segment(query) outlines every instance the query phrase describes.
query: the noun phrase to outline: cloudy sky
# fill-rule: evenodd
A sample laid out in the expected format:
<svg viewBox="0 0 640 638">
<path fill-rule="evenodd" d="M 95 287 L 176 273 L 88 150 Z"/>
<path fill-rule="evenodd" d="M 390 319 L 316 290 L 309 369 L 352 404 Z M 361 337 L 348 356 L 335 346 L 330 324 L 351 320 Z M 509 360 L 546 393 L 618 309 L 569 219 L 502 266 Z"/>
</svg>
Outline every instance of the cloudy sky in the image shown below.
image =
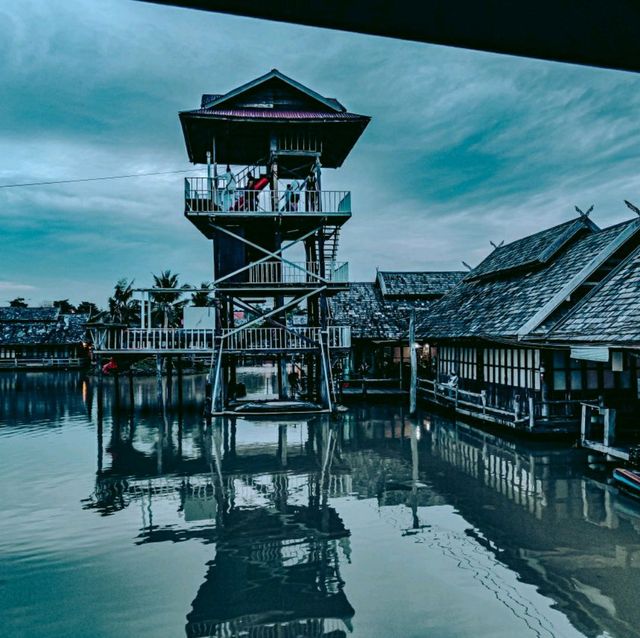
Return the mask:
<svg viewBox="0 0 640 638">
<path fill-rule="evenodd" d="M 24 0 L 19 3 L 0 0 L 0 184 L 189 169 L 177 115 L 178 111 L 198 107 L 201 92 L 225 92 L 275 67 L 323 94 L 337 97 L 349 110 L 373 116 L 371 124 L 342 169 L 323 173 L 324 188 L 351 189 L 354 215 L 342 234 L 341 257 L 350 261 L 352 280 L 373 279 L 376 269 L 461 269 L 461 259 L 475 265 L 490 251 L 489 241 L 508 241 L 572 217 L 576 204 L 584 208 L 595 203 L 594 220 L 602 226 L 629 218 L 622 198 L 640 201 L 639 150 L 640 75 L 600 70 L 171 8 L 124 0 Z M 210 278 L 210 245 L 182 215 L 182 174 L 120 180 L 19 188 L 0 188 L 0 304 L 18 295 L 36 303 L 61 298 L 104 302 L 118 277 L 135 278 L 138 285 L 150 285 L 151 273 L 168 268 L 180 273 L 182 281 L 197 283 Z"/>
</svg>

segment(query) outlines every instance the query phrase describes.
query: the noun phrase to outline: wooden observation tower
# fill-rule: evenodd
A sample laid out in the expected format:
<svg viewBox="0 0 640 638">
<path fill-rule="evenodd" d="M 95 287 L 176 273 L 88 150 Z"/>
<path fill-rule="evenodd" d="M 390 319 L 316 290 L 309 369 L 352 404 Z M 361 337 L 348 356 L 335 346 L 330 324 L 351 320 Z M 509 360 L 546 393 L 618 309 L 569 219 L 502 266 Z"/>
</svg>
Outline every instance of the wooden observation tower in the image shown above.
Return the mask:
<svg viewBox="0 0 640 638">
<path fill-rule="evenodd" d="M 207 177 L 185 178 L 185 215 L 213 244 L 213 283 L 217 311 L 212 372 L 213 411 L 221 411 L 237 392 L 236 369 L 239 361 L 250 359 L 276 359 L 278 366 L 278 392 L 281 399 L 293 399 L 289 381 L 299 382 L 305 397 L 331 409 L 333 399 L 332 360 L 350 348 L 350 327 L 334 325 L 326 299 L 348 285 L 348 263 L 337 261 L 340 229 L 351 217 L 350 191 L 324 190 L 324 169 L 340 167 L 371 118 L 349 112 L 335 99 L 322 96 L 275 70 L 222 95 L 203 95 L 200 108 L 179 113 L 190 161 L 207 166 Z"/>
<path fill-rule="evenodd" d="M 140 289 L 140 326 L 111 325 L 93 328 L 95 354 L 137 358 L 156 354 L 159 372 L 163 357 L 191 355 L 210 359 L 211 413 L 223 412 L 242 393 L 235 374 L 239 363 L 268 359 L 277 361 L 279 398 L 285 400 L 304 398 L 330 410 L 333 405 L 332 363 L 346 354 L 351 345 L 349 325 L 335 325 L 327 299 L 348 286 L 348 263 L 338 261 L 338 242 L 341 228 L 351 217 L 350 191 L 325 190 L 325 169 L 340 167 L 371 118 L 348 112 L 336 99 L 324 97 L 275 70 L 222 95 L 203 94 L 200 108 L 179 113 L 189 158 L 195 164 L 206 165 L 206 176 L 185 178 L 185 216 L 213 243 L 213 311 L 203 315 L 186 311 L 181 327 L 153 326 L 154 308 L 164 291 L 159 289 Z"/>
</svg>

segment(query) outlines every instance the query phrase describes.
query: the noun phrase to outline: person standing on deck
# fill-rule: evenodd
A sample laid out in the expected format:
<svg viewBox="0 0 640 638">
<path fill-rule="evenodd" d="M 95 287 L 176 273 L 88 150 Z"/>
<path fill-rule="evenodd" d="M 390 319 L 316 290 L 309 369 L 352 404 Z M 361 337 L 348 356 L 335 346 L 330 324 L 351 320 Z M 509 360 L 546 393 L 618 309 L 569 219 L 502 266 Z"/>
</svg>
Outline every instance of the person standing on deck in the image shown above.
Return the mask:
<svg viewBox="0 0 640 638">
<path fill-rule="evenodd" d="M 223 211 L 228 211 L 232 210 L 235 199 L 236 183 L 235 177 L 231 170 L 230 165 L 227 165 L 225 174 L 222 176 L 223 188 L 221 195 L 221 206 Z"/>
<path fill-rule="evenodd" d="M 293 194 L 291 184 L 288 184 L 285 191 L 283 198 L 284 198 L 284 206 L 283 211 L 287 212 L 291 211 L 292 201 Z"/>
<path fill-rule="evenodd" d="M 305 184 L 306 194 L 305 192 L 306 211 L 310 212 L 318 210 L 318 195 L 317 188 L 318 184 L 314 169 L 312 171 L 306 179 Z"/>
<path fill-rule="evenodd" d="M 293 180 L 291 184 L 291 205 L 290 210 L 294 212 L 298 211 L 298 206 L 300 199 L 300 193 L 302 186 L 297 180 Z"/>
<path fill-rule="evenodd" d="M 251 211 L 255 211 L 254 204 L 254 194 L 256 180 L 250 172 L 247 177 L 247 182 L 245 187 L 245 191 L 244 195 L 242 199 L 243 204 L 241 205 L 242 210 Z"/>
</svg>

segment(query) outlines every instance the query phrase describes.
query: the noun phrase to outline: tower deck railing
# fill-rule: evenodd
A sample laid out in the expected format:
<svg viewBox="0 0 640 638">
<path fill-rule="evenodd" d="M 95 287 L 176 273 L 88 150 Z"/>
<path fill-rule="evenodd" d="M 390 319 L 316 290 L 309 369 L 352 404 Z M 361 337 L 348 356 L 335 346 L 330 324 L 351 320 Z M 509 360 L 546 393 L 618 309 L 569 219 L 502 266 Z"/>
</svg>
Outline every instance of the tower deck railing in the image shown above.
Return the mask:
<svg viewBox="0 0 640 638">
<path fill-rule="evenodd" d="M 234 214 L 270 214 L 295 215 L 303 213 L 330 215 L 351 215 L 351 191 L 329 191 L 281 190 L 273 191 L 267 188 L 258 190 L 217 188 L 215 180 L 205 177 L 185 177 L 185 213 L 189 215 Z"/>
<path fill-rule="evenodd" d="M 126 353 L 133 354 L 213 352 L 216 341 L 215 331 L 211 329 L 157 328 L 111 328 L 105 327 L 92 330 L 94 349 L 97 353 Z M 317 348 L 321 338 L 332 348 L 349 348 L 351 344 L 351 332 L 349 326 L 330 326 L 324 336 L 319 327 L 299 326 L 288 330 L 276 327 L 253 327 L 239 330 L 228 328 L 222 330 L 223 350 L 241 352 L 280 351 L 309 351 Z"/>
<path fill-rule="evenodd" d="M 321 269 L 321 262 L 317 261 L 288 263 L 279 261 L 270 261 L 255 264 L 248 269 L 248 282 L 252 284 L 296 284 L 320 282 L 319 276 L 332 283 L 345 283 L 349 281 L 349 273 L 348 262 L 325 262 L 324 274 Z"/>
</svg>

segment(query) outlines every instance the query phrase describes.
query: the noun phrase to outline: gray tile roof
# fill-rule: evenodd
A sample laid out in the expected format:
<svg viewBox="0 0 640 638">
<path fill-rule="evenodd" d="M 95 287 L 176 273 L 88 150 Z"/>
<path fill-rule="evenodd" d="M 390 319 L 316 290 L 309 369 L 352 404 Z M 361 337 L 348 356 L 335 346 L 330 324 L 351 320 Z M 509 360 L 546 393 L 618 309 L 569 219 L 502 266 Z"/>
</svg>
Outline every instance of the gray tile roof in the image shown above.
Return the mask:
<svg viewBox="0 0 640 638">
<path fill-rule="evenodd" d="M 377 283 L 361 282 L 349 284 L 349 289 L 339 293 L 331 299 L 332 314 L 336 325 L 351 325 L 353 339 L 395 340 L 405 338 L 408 328 L 409 313 L 413 307 L 422 312 L 435 302 L 430 300 L 413 298 L 409 300 L 393 299 L 385 299 Z"/>
<path fill-rule="evenodd" d="M 491 261 L 488 267 L 485 260 L 458 285 L 433 305 L 430 311 L 418 325 L 417 333 L 421 338 L 515 337 L 522 326 L 563 288 L 566 283 L 584 267 L 624 230 L 630 222 L 601 230 L 592 224 L 577 220 L 581 225 L 581 232 L 573 232 L 572 223 L 562 224 L 494 251 L 487 259 Z M 545 253 L 544 242 L 554 253 L 544 261 L 539 258 Z M 495 255 L 502 252 L 500 259 Z"/>
<path fill-rule="evenodd" d="M 0 322 L 16 321 L 19 322 L 46 321 L 52 321 L 56 319 L 59 313 L 59 309 L 52 307 L 36 307 L 22 308 L 0 307 Z"/>
<path fill-rule="evenodd" d="M 491 276 L 509 271 L 538 265 L 546 263 L 550 260 L 569 242 L 578 234 L 598 230 L 597 226 L 585 218 L 581 217 L 531 235 L 495 249 L 491 254 L 468 275 L 469 279 L 481 278 Z"/>
<path fill-rule="evenodd" d="M 640 248 L 638 248 L 615 270 L 597 286 L 557 325 L 546 335 L 548 339 L 574 342 L 629 345 L 640 343 Z"/>
<path fill-rule="evenodd" d="M 377 279 L 384 298 L 401 297 L 405 298 L 414 297 L 440 297 L 461 281 L 467 273 L 459 271 L 378 271 Z"/>
<path fill-rule="evenodd" d="M 81 343 L 85 337 L 85 325 L 89 317 L 89 314 L 60 315 L 57 309 L 45 308 L 11 309 L 2 308 L 0 314 L 0 345 L 71 345 Z"/>
</svg>

